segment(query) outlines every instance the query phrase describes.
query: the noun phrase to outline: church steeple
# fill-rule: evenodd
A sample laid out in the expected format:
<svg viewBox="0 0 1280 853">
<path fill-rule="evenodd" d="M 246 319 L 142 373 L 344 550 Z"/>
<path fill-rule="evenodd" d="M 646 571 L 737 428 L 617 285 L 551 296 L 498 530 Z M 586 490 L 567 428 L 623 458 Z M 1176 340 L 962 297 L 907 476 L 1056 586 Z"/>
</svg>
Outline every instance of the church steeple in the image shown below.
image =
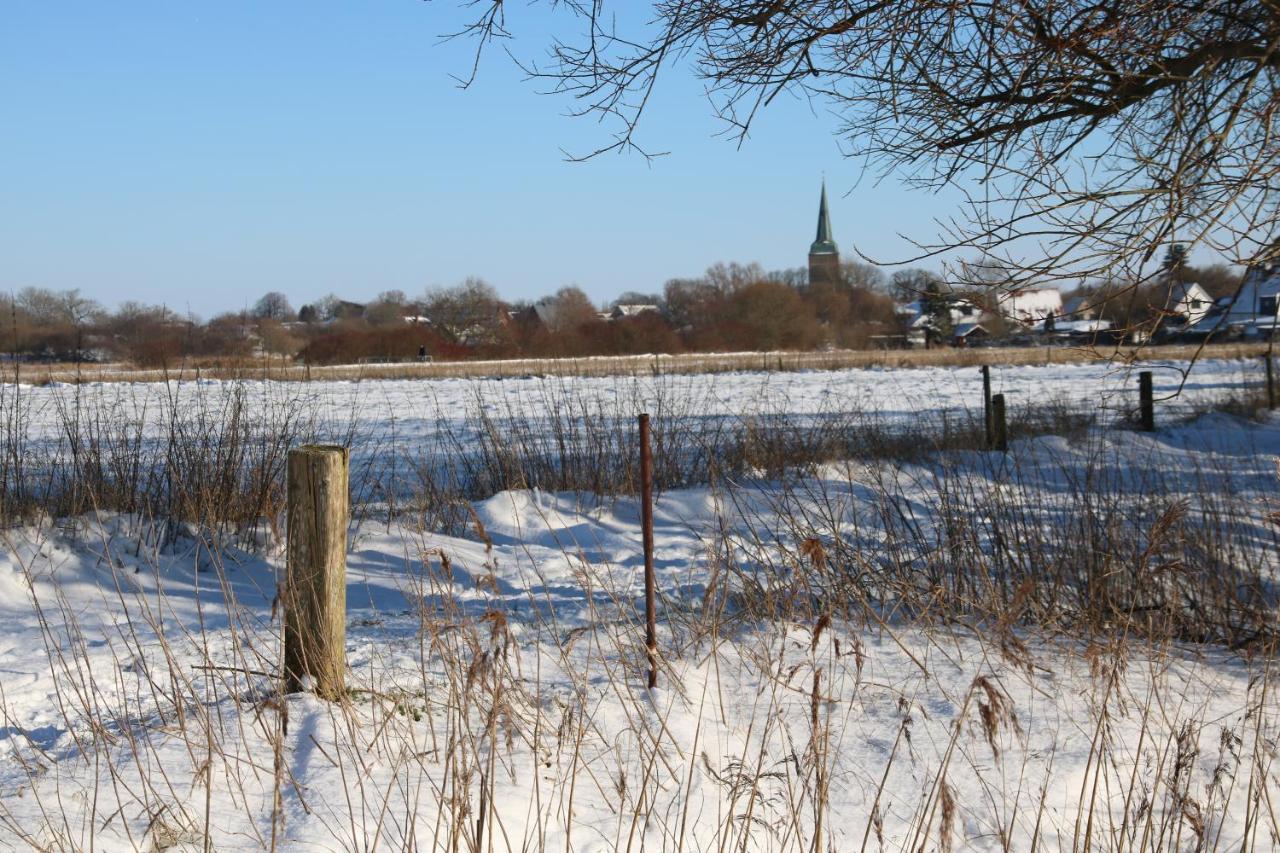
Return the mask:
<svg viewBox="0 0 1280 853">
<path fill-rule="evenodd" d="M 816 238 L 809 249 L 809 285 L 824 284 L 837 284 L 840 280 L 840 265 L 838 249 L 833 239 L 824 180 L 822 186 Z"/>
<path fill-rule="evenodd" d="M 825 184 L 825 179 L 822 184 L 816 238 L 810 249 L 810 254 L 838 254 L 838 249 L 832 237 Z"/>
</svg>

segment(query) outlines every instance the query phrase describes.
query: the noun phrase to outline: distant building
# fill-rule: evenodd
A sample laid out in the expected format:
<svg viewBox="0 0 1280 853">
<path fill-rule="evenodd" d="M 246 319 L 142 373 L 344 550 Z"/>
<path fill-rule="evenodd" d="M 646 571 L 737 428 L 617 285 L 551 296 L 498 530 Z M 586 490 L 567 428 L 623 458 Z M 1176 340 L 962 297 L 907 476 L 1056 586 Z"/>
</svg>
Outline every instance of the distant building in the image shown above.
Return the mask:
<svg viewBox="0 0 1280 853">
<path fill-rule="evenodd" d="M 1050 316 L 1033 326 L 1033 331 L 1054 340 L 1063 342 L 1076 341 L 1082 342 L 1094 339 L 1098 336 L 1109 333 L 1112 328 L 1111 321 L 1100 319 L 1065 319 Z"/>
<path fill-rule="evenodd" d="M 963 322 L 955 325 L 953 330 L 952 341 L 952 346 L 966 347 L 978 345 L 988 340 L 991 336 L 989 331 L 982 325 L 976 322 Z"/>
<path fill-rule="evenodd" d="M 563 324 L 564 314 L 560 300 L 554 297 L 545 297 L 530 305 L 520 310 L 508 312 L 509 321 L 529 329 L 540 327 L 549 331 L 559 330 Z M 596 319 L 607 320 L 607 315 L 603 312 L 595 312 Z"/>
<path fill-rule="evenodd" d="M 1060 291 L 1056 287 L 1042 289 L 1018 289 L 1000 293 L 997 298 L 999 311 L 1004 317 L 1021 324 L 1029 326 L 1043 321 L 1046 317 L 1062 315 L 1064 308 Z"/>
<path fill-rule="evenodd" d="M 840 262 L 838 249 L 832 234 L 824 181 L 822 186 L 816 238 L 810 248 L 808 258 L 809 285 L 826 284 L 837 284 L 840 280 Z"/>
<path fill-rule="evenodd" d="M 1062 309 L 1058 316 L 1069 321 L 1082 320 L 1092 320 L 1097 318 L 1099 312 L 1093 295 L 1086 296 L 1074 296 L 1064 302 Z"/>
<path fill-rule="evenodd" d="M 1188 326 L 1196 324 L 1210 313 L 1213 306 L 1213 297 L 1196 282 L 1178 282 L 1168 288 L 1164 305 L 1158 306 L 1179 322 Z"/>
<path fill-rule="evenodd" d="M 536 302 L 527 309 L 526 314 L 528 320 L 548 328 L 553 328 L 557 326 L 561 312 L 558 300 L 551 298 L 543 298 Z"/>
<path fill-rule="evenodd" d="M 603 319 L 616 320 L 648 313 L 656 313 L 660 311 L 657 305 L 645 303 L 616 304 L 611 311 L 604 315 Z"/>
<path fill-rule="evenodd" d="M 959 294 L 947 293 L 935 297 L 946 301 L 946 319 L 932 315 L 926 298 L 921 298 L 897 307 L 896 312 L 905 331 L 905 344 L 908 348 L 925 347 L 936 344 L 949 344 L 955 346 L 964 346 L 987 340 L 991 335 L 989 329 L 980 322 L 983 314 L 982 309 Z M 952 330 L 950 337 L 939 326 L 941 318 Z"/>
<path fill-rule="evenodd" d="M 343 300 L 339 300 L 333 305 L 332 312 L 332 318 L 336 320 L 347 319 L 357 319 L 364 316 L 366 306 L 362 304 Z"/>
<path fill-rule="evenodd" d="M 1204 315 L 1196 325 L 1195 331 L 1216 332 L 1225 331 L 1242 335 L 1247 338 L 1270 337 L 1277 323 L 1277 315 L 1280 310 L 1280 257 L 1272 257 L 1269 261 L 1251 266 L 1246 273 L 1239 292 L 1235 298 L 1225 297 L 1215 304 L 1213 310 Z"/>
</svg>

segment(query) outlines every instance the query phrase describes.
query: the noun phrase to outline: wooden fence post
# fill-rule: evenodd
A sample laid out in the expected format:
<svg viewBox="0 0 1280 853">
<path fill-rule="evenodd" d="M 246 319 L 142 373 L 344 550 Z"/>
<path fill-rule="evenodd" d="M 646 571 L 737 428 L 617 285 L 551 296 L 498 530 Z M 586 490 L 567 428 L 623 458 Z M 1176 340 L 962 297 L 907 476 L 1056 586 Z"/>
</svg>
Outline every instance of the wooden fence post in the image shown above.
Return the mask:
<svg viewBox="0 0 1280 853">
<path fill-rule="evenodd" d="M 1154 431 L 1154 406 L 1152 376 L 1151 371 L 1140 371 L 1139 376 L 1140 410 L 1140 428 L 1144 431 Z"/>
<path fill-rule="evenodd" d="M 349 451 L 339 446 L 308 445 L 289 451 L 287 470 L 288 532 L 286 580 L 282 592 L 284 636 L 284 672 L 286 693 L 304 690 L 308 679 L 318 697 L 334 702 L 344 694 L 345 658 L 345 560 L 349 514 Z"/>
<path fill-rule="evenodd" d="M 1005 398 L 1004 393 L 992 395 L 993 445 L 993 449 L 1005 453 L 1008 449 L 1008 443 Z"/>
<path fill-rule="evenodd" d="M 1267 406 L 1270 411 L 1276 409 L 1276 401 L 1273 360 L 1272 356 L 1269 352 L 1263 356 L 1265 361 L 1266 375 L 1266 384 Z"/>
<path fill-rule="evenodd" d="M 656 592 L 655 594 L 652 489 L 652 457 L 651 452 L 649 414 L 639 414 L 642 531 L 644 558 L 645 611 L 646 623 L 646 645 L 649 668 L 647 685 L 651 689 L 655 688 L 657 683 Z"/>
<path fill-rule="evenodd" d="M 983 402 L 984 424 L 985 447 L 991 450 L 993 443 L 992 402 L 990 371 L 989 365 L 982 365 L 981 370 L 983 385 Z"/>
</svg>

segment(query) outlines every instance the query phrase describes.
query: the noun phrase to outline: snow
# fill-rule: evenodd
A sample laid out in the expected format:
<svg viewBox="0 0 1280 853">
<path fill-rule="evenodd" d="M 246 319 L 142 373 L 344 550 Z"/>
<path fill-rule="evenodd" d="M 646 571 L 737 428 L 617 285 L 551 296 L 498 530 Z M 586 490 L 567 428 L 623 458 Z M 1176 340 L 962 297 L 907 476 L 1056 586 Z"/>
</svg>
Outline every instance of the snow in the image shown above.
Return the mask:
<svg viewBox="0 0 1280 853">
<path fill-rule="evenodd" d="M 649 409 L 657 418 L 664 403 L 706 419 L 736 420 L 754 414 L 819 415 L 852 411 L 870 413 L 890 424 L 975 413 L 981 406 L 981 380 L 975 367 L 667 375 L 652 377 L 531 377 L 514 379 L 465 379 L 285 382 L 233 381 L 61 384 L 18 388 L 32 436 L 58 437 L 63 428 L 63 416 L 80 410 L 117 412 L 163 431 L 170 400 L 179 413 L 219 412 L 239 396 L 250 410 L 263 414 L 303 407 L 320 431 L 335 437 L 355 436 L 354 454 L 384 452 L 388 441 L 407 448 L 435 446 L 445 433 L 455 433 L 476 413 L 501 421 L 517 413 L 565 411 L 566 406 L 593 404 L 622 416 Z M 1152 370 L 1161 413 L 1176 417 L 1262 381 L 1261 363 L 1238 360 L 1205 360 L 1184 380 L 1185 363 L 1154 361 L 1131 367 L 1104 362 L 992 368 L 992 391 L 1004 394 L 1010 408 L 1051 401 L 1118 414 L 1136 406 L 1137 370 Z"/>
<path fill-rule="evenodd" d="M 1041 320 L 1048 314 L 1062 314 L 1063 304 L 1060 291 L 1054 287 L 1042 289 L 1020 289 L 1002 292 L 998 296 L 998 302 L 1001 313 L 1010 319 L 1018 322 L 1031 323 Z"/>
<path fill-rule="evenodd" d="M 203 849 L 222 851 L 400 849 L 458 849 L 687 850 L 1112 849 L 1120 832 L 1172 832 L 1159 849 L 1234 849 L 1276 837 L 1274 819 L 1250 815 L 1250 789 L 1278 794 L 1272 759 L 1280 718 L 1267 661 L 1215 647 L 1017 632 L 1012 651 L 989 628 L 898 619 L 771 620 L 733 614 L 714 624 L 703 613 L 727 583 L 747 597 L 752 587 L 723 575 L 727 547 L 748 574 L 766 570 L 752 555 L 776 547 L 755 534 L 785 538 L 778 483 L 759 480 L 735 490 L 695 488 L 662 493 L 654 509 L 663 657 L 659 691 L 644 690 L 638 504 L 630 497 L 603 501 L 536 491 L 505 491 L 474 504 L 474 531 L 462 538 L 417 528 L 412 519 L 354 526 L 347 566 L 349 703 L 329 705 L 303 693 L 281 698 L 273 688 L 280 629 L 272 607 L 283 557 L 189 537 L 164 542 L 148 520 L 111 514 L 4 532 L 0 562 L 0 845 L 92 850 Z M 478 407 L 496 415 L 576 396 L 610 400 L 623 415 L 656 400 L 658 382 L 703 416 L 733 418 L 755 411 L 812 416 L 854 405 L 898 421 L 970 410 L 981 387 L 975 368 L 608 379 L 459 380 L 247 386 L 253 406 L 304 399 L 321 425 L 359 426 L 360 452 L 433 441 L 442 423 Z M 930 524 L 930 483 L 939 472 L 1003 490 L 1015 474 L 1033 484 L 1028 510 L 1059 524 L 1068 480 L 1100 461 L 1130 493 L 1147 489 L 1154 469 L 1169 501 L 1212 495 L 1244 509 L 1261 560 L 1276 550 L 1264 527 L 1274 504 L 1280 423 L 1209 414 L 1149 436 L 1100 426 L 1083 440 L 1046 437 L 1016 442 L 1009 457 L 970 452 L 896 468 L 903 500 Z M 1131 396 L 1132 374 L 1112 367 L 1067 365 L 993 370 L 994 389 L 1021 401 L 1049 397 L 1120 409 Z M 146 422 L 165 393 L 233 394 L 230 383 L 186 389 L 154 385 L 24 388 L 33 431 L 56 429 L 58 410 L 91 396 Z M 876 480 L 867 466 L 839 463 L 810 474 L 806 486 L 846 505 L 849 522 L 878 518 Z M 1184 412 L 1257 378 L 1257 365 L 1206 361 L 1169 407 Z M 1158 394 L 1176 387 L 1173 366 L 1156 365 Z"/>
</svg>

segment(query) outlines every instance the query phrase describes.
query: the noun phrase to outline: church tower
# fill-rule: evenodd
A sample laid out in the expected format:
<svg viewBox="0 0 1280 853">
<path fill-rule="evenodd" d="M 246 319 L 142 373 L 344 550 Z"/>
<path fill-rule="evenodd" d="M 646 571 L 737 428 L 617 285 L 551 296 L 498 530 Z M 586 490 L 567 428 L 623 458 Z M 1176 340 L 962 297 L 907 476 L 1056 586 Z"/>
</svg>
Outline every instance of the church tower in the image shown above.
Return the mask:
<svg viewBox="0 0 1280 853">
<path fill-rule="evenodd" d="M 840 279 L 840 263 L 838 249 L 832 237 L 824 179 L 822 187 L 816 239 L 810 247 L 808 259 L 809 282 L 810 286 L 822 284 L 837 284 Z"/>
</svg>

